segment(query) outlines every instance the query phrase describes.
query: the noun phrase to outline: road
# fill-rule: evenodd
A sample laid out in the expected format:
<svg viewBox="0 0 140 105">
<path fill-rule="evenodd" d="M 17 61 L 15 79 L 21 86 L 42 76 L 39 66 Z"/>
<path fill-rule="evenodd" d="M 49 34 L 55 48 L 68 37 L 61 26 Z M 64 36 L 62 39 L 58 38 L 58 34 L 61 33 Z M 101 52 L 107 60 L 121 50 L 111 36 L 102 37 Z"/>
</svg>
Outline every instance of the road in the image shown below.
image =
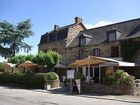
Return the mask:
<svg viewBox="0 0 140 105">
<path fill-rule="evenodd" d="M 106 95 L 108 96 L 102 95 L 95 95 L 91 94 L 83 95 L 76 95 L 64 94 L 63 92 L 59 91 L 53 91 L 49 92 L 44 90 L 30 90 L 24 89 L 8 86 L 0 86 L 0 105 L 140 105 L 140 96 L 116 96 Z"/>
</svg>

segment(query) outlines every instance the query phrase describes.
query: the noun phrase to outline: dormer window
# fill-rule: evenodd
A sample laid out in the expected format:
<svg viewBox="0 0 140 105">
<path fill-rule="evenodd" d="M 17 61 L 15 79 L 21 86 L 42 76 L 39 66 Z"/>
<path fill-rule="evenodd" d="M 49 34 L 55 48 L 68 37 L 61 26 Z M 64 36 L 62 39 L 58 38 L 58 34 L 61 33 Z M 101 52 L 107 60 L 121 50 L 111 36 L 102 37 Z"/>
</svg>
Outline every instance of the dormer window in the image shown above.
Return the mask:
<svg viewBox="0 0 140 105">
<path fill-rule="evenodd" d="M 81 46 L 85 46 L 86 44 L 86 38 L 79 38 L 79 45 Z"/>
<path fill-rule="evenodd" d="M 108 43 L 109 42 L 111 42 L 116 40 L 116 31 L 109 31 L 111 32 L 107 32 Z"/>
<path fill-rule="evenodd" d="M 110 30 L 112 31 L 108 31 L 107 34 L 107 41 L 110 42 L 117 40 L 118 40 L 121 34 L 119 31 L 115 30 Z"/>
<path fill-rule="evenodd" d="M 83 34 L 79 36 L 79 46 L 81 47 L 87 45 L 92 38 L 91 36 L 84 34 Z"/>
</svg>

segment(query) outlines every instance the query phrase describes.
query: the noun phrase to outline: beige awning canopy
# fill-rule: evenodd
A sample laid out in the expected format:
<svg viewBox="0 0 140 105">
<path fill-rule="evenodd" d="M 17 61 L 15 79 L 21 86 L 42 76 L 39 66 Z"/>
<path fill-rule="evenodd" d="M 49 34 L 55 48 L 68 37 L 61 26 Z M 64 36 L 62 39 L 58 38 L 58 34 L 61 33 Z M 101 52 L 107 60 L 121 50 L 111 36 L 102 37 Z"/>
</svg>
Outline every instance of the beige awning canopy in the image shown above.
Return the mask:
<svg viewBox="0 0 140 105">
<path fill-rule="evenodd" d="M 5 63 L 4 62 L 3 67 L 8 68 L 14 68 L 15 66 L 15 64 L 9 63 Z"/>
<path fill-rule="evenodd" d="M 73 68 L 85 66 L 90 65 L 108 65 L 112 66 L 110 65 L 115 66 L 113 65 L 118 66 L 123 66 L 132 67 L 136 65 L 133 63 L 126 62 L 120 61 L 114 59 L 108 58 L 98 57 L 94 56 L 90 56 L 84 59 L 78 60 L 77 60 L 69 65 L 69 67 Z"/>
<path fill-rule="evenodd" d="M 18 68 L 23 68 L 27 69 L 31 70 L 29 69 L 34 69 L 39 67 L 40 66 L 36 64 L 31 62 L 32 61 L 26 61 L 18 66 L 20 67 Z"/>
<path fill-rule="evenodd" d="M 78 60 L 77 60 L 69 65 L 69 66 L 73 68 L 76 67 L 80 67 L 85 66 L 90 64 L 91 65 L 95 65 L 100 64 L 106 62 L 104 61 L 99 59 L 93 56 L 90 56 L 84 59 Z"/>
</svg>

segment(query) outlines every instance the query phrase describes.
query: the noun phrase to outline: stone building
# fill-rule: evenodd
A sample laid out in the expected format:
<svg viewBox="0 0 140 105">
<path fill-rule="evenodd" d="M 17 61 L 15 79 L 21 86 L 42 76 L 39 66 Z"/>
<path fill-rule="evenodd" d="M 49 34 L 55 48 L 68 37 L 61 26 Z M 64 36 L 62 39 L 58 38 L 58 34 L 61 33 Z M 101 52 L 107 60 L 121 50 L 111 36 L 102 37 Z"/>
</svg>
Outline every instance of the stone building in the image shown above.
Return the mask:
<svg viewBox="0 0 140 105">
<path fill-rule="evenodd" d="M 45 33 L 45 34 L 41 36 L 41 38 L 40 42 L 38 46 L 38 50 L 41 51 L 46 51 L 51 50 L 59 52 L 63 57 L 62 63 L 65 64 L 66 64 L 66 59 L 64 59 L 68 56 L 67 51 L 67 47 L 72 41 L 79 33 L 80 31 L 85 30 L 86 30 L 86 29 L 82 22 L 82 19 L 78 17 L 75 17 L 75 23 L 65 26 L 61 27 L 57 26 L 59 25 L 54 25 L 54 29 L 50 32 L 49 33 Z"/>
<path fill-rule="evenodd" d="M 140 34 L 140 18 L 126 21 L 113 24 L 95 28 L 89 29 L 87 30 L 83 24 L 82 21 L 82 19 L 78 17 L 75 18 L 75 22 L 76 23 L 61 27 L 57 26 L 59 25 L 54 25 L 54 29 L 52 31 L 41 36 L 41 38 L 40 42 L 38 46 L 38 50 L 41 51 L 53 50 L 59 52 L 63 57 L 62 64 L 67 65 L 75 61 L 76 60 L 84 58 L 90 55 L 105 57 L 117 59 L 121 59 L 127 61 L 127 59 L 124 59 L 123 56 L 128 54 L 122 54 L 122 47 L 120 42 L 125 40 L 132 39 L 137 39 L 137 46 L 139 47 L 138 44 L 140 44 Z M 139 61 L 140 55 L 140 50 L 137 50 L 140 48 L 136 48 L 136 54 L 133 54 L 132 61 L 134 61 L 138 64 L 140 64 L 140 59 Z M 126 46 L 127 48 L 132 47 L 130 46 Z"/>
</svg>

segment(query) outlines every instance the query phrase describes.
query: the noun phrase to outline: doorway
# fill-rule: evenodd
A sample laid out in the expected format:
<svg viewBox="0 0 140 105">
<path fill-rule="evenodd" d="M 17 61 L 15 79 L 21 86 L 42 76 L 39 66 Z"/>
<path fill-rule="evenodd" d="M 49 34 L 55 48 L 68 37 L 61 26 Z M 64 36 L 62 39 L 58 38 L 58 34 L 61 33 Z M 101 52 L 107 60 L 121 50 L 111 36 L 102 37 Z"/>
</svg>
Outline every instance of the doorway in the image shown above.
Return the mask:
<svg viewBox="0 0 140 105">
<path fill-rule="evenodd" d="M 94 78 L 94 83 L 99 83 L 99 67 L 94 67 L 94 77 L 93 80 Z"/>
</svg>

